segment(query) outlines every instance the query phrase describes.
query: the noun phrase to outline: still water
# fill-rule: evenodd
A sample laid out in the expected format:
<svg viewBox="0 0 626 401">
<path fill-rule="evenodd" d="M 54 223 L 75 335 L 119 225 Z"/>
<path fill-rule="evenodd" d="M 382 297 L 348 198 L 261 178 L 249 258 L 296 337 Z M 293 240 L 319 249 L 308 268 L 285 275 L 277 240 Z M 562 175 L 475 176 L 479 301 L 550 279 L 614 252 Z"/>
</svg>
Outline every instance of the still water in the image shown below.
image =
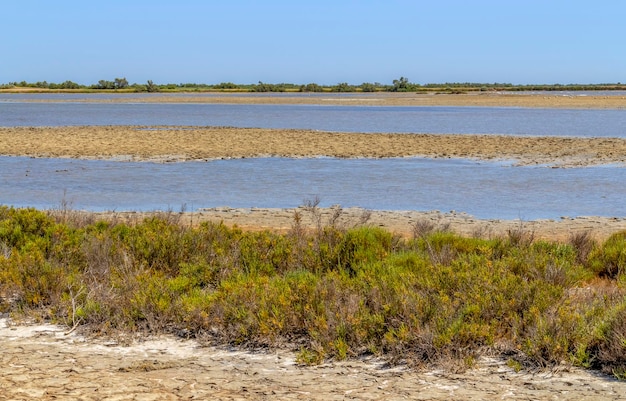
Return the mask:
<svg viewBox="0 0 626 401">
<path fill-rule="evenodd" d="M 420 210 L 463 211 L 480 218 L 530 219 L 585 215 L 626 216 L 626 189 L 623 168 L 607 167 L 556 169 L 541 167 L 513 167 L 504 163 L 406 158 L 382 159 L 300 159 L 266 158 L 166 164 L 62 159 L 36 159 L 20 157 L 0 157 L 0 204 L 53 208 L 59 206 L 64 198 L 75 208 L 93 210 L 180 210 L 184 205 L 188 211 L 206 207 L 228 206 L 235 207 L 295 207 L 319 195 L 322 207 L 337 204 L 383 210 Z"/>
<path fill-rule="evenodd" d="M 581 110 L 477 107 L 432 107 L 331 106 L 317 105 L 278 105 L 147 103 L 30 102 L 0 102 L 0 127 L 21 126 L 131 125 L 175 125 L 280 128 L 295 128 L 342 132 L 450 133 L 596 137 L 626 137 L 626 110 Z"/>
<path fill-rule="evenodd" d="M 557 169 L 545 167 L 516 167 L 503 163 L 411 158 L 393 159 L 288 159 L 278 158 L 244 159 L 165 164 L 12 157 L 0 157 L 0 204 L 46 208 L 57 207 L 64 198 L 76 208 L 90 210 L 178 210 L 184 205 L 189 210 L 219 206 L 242 207 L 295 207 L 318 196 L 324 206 L 337 204 L 383 210 L 456 210 L 482 218 L 531 219 L 589 215 L 626 217 L 626 169 L 622 166 Z M 129 125 L 178 125 L 316 129 L 341 132 L 409 132 L 605 137 L 626 137 L 626 110 L 582 110 L 454 107 L 388 107 L 366 106 L 185 104 L 125 103 L 89 103 L 85 93 L 61 100 L 58 94 L 30 95 L 0 95 L 0 126 Z M 53 100 L 39 104 L 33 100 Z"/>
</svg>

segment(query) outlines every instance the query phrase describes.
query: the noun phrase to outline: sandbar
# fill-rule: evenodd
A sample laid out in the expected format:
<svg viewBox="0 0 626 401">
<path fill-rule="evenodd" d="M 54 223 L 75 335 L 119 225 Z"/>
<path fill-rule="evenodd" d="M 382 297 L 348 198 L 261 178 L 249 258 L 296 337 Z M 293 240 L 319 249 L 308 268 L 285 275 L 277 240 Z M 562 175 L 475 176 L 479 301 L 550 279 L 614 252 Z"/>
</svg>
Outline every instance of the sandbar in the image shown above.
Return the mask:
<svg viewBox="0 0 626 401">
<path fill-rule="evenodd" d="M 203 93 L 185 92 L 142 94 L 123 92 L 113 94 L 109 93 L 91 94 L 82 98 L 72 97 L 42 98 L 35 96 L 31 98 L 20 98 L 19 102 L 87 102 L 110 103 L 203 103 L 226 104 L 289 104 L 367 106 L 443 106 L 478 107 L 501 107 L 595 109 L 626 109 L 626 97 L 618 94 L 605 95 L 572 92 L 558 93 L 497 92 L 488 91 L 459 94 L 447 93 L 384 92 L 339 94 L 335 93 L 282 93 L 277 96 L 275 93 L 265 93 L 217 92 Z M 15 90 L 0 90 L 8 93 Z"/>
<path fill-rule="evenodd" d="M 76 127 L 24 127 L 0 128 L 0 155 L 39 157 L 164 161 L 182 161 L 261 157 L 310 158 L 314 157 L 363 158 L 419 157 L 436 158 L 455 158 L 509 161 L 522 165 L 546 164 L 556 167 L 588 166 L 604 164 L 626 164 L 626 138 L 539 137 L 495 135 L 362 133 L 341 133 L 294 129 L 274 129 L 219 127 L 171 127 L 121 126 L 80 126 Z"/>
</svg>

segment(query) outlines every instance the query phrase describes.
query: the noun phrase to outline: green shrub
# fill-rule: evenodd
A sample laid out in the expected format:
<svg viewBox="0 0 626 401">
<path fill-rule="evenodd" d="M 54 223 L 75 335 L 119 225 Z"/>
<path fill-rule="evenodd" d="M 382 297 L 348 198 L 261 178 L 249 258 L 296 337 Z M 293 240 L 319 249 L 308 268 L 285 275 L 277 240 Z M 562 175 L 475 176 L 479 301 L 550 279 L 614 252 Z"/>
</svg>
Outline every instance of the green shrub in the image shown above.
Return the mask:
<svg viewBox="0 0 626 401">
<path fill-rule="evenodd" d="M 626 230 L 612 235 L 605 241 L 603 245 L 597 248 L 590 253 L 588 262 L 589 266 L 594 273 L 602 277 L 616 278 L 626 272 Z"/>
<path fill-rule="evenodd" d="M 626 302 L 622 301 L 621 303 L 611 308 L 605 315 L 605 320 L 598 327 L 595 338 L 588 344 L 590 366 L 601 369 L 605 373 L 611 374 L 620 379 L 626 379 Z"/>
<path fill-rule="evenodd" d="M 381 228 L 362 226 L 346 229 L 333 216 L 325 226 L 313 206 L 310 210 L 319 225 L 309 233 L 297 224 L 286 236 L 271 232 L 246 232 L 220 224 L 203 223 L 195 227 L 182 225 L 175 214 L 164 214 L 133 223 L 76 220 L 61 222 L 33 209 L 0 208 L 0 306 L 3 311 L 36 315 L 103 333 L 125 330 L 184 333 L 188 336 L 206 336 L 216 342 L 256 346 L 289 345 L 298 350 L 300 363 L 317 363 L 327 358 L 343 359 L 369 353 L 414 365 L 456 360 L 469 367 L 483 349 L 524 356 L 509 359 L 514 366 L 552 366 L 563 361 L 607 371 L 619 377 L 626 376 L 626 315 L 624 303 L 625 232 L 616 235 L 591 249 L 585 259 L 577 245 L 585 240 L 567 244 L 527 240 L 522 236 L 489 239 L 465 238 L 446 230 L 424 229 L 410 241 L 403 241 Z"/>
<path fill-rule="evenodd" d="M 354 275 L 359 266 L 384 259 L 391 251 L 392 243 L 392 235 L 388 232 L 380 228 L 364 227 L 351 229 L 345 234 L 337 246 L 336 257 L 336 264 L 337 268 L 345 270 L 350 274 Z"/>
<path fill-rule="evenodd" d="M 36 242 L 44 250 L 49 235 L 48 230 L 55 224 L 53 220 L 43 212 L 32 209 L 18 209 L 8 208 L 4 206 L 0 208 L 0 243 L 3 243 L 7 247 L 20 249 L 28 243 Z"/>
<path fill-rule="evenodd" d="M 22 307 L 46 307 L 55 306 L 60 299 L 66 285 L 67 275 L 68 271 L 61 266 L 56 265 L 52 262 L 45 259 L 42 252 L 38 248 L 25 246 L 22 252 L 12 254 L 11 257 L 3 267 L 8 270 L 8 274 L 9 282 L 7 283 L 13 290 L 13 296 Z"/>
</svg>

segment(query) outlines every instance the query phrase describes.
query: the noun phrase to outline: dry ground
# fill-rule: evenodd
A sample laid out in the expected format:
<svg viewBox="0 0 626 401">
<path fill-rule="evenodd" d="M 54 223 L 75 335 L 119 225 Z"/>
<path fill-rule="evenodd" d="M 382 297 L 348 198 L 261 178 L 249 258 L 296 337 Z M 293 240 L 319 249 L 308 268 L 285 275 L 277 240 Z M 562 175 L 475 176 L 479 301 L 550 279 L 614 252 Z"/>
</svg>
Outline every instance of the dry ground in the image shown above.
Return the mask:
<svg viewBox="0 0 626 401">
<path fill-rule="evenodd" d="M 202 346 L 194 341 L 165 337 L 134 340 L 130 345 L 121 345 L 111 341 L 89 340 L 75 334 L 65 334 L 62 328 L 50 325 L 12 326 L 7 319 L 0 319 L 0 400 L 175 400 L 186 399 L 209 400 L 468 400 L 620 400 L 626 393 L 626 383 L 576 369 L 516 373 L 503 362 L 487 358 L 480 361 L 477 368 L 463 373 L 453 373 L 436 370 L 417 372 L 398 367 L 389 369 L 375 359 L 329 363 L 312 367 L 298 366 L 293 353 L 282 351 L 267 351 L 256 353 Z"/>
<path fill-rule="evenodd" d="M 401 106 L 459 106 L 482 107 L 527 107 L 550 108 L 586 108 L 621 109 L 626 108 L 626 96 L 578 96 L 556 95 L 532 95 L 509 93 L 492 93 L 450 94 L 381 93 L 368 94 L 360 93 L 349 97 L 327 96 L 308 96 L 304 94 L 289 97 L 263 96 L 244 96 L 233 94 L 227 96 L 203 97 L 186 96 L 175 100 L 177 102 L 266 104 L 308 104 L 341 105 Z M 164 97 L 156 96 L 148 100 L 157 102 L 170 101 L 171 97 Z M 144 101 L 144 98 L 134 100 Z"/>
</svg>

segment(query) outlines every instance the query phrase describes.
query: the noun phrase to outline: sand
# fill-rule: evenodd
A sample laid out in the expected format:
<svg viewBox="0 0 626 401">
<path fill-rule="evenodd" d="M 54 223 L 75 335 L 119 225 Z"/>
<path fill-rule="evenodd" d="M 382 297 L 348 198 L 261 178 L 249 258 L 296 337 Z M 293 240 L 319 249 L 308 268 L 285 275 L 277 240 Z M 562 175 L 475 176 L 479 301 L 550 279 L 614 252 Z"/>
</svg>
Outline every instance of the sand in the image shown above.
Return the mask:
<svg viewBox="0 0 626 401">
<path fill-rule="evenodd" d="M 596 241 L 602 241 L 612 234 L 626 229 L 626 217 L 566 216 L 556 219 L 523 220 L 479 219 L 461 211 L 394 211 L 372 210 L 336 206 L 328 208 L 318 208 L 322 224 L 328 224 L 337 214 L 336 225 L 343 228 L 349 228 L 364 225 L 383 228 L 405 239 L 413 238 L 416 233 L 415 229 L 429 225 L 435 229 L 446 229 L 461 235 L 485 238 L 505 237 L 512 233 L 522 233 L 538 240 L 567 242 L 576 234 L 589 233 Z M 233 208 L 225 206 L 201 209 L 194 212 L 173 212 L 175 218 L 180 218 L 183 224 L 196 225 L 205 221 L 220 223 L 249 231 L 269 230 L 280 233 L 287 233 L 293 228 L 295 212 L 300 215 L 301 223 L 307 229 L 314 230 L 317 224 L 312 214 L 303 207 L 293 208 Z M 76 211 L 78 215 L 85 214 L 92 218 L 133 223 L 155 214 L 163 215 L 164 212 L 84 212 Z"/>
<path fill-rule="evenodd" d="M 48 325 L 12 325 L 10 320 L 3 317 L 0 321 L 0 400 L 177 400 L 181 399 L 256 400 L 468 400 L 499 400 L 503 399 L 544 400 L 620 400 L 626 393 L 626 383 L 579 369 L 563 368 L 549 371 L 515 372 L 503 361 L 485 357 L 479 360 L 476 368 L 462 373 L 455 373 L 442 370 L 412 371 L 401 366 L 390 368 L 375 359 L 340 361 L 309 367 L 296 365 L 294 353 L 280 350 L 257 352 L 202 346 L 195 341 L 169 337 L 138 338 L 123 345 L 111 340 L 87 339 L 75 333 L 65 334 L 63 327 Z"/>
<path fill-rule="evenodd" d="M 383 106 L 459 106 L 482 107 L 515 107 L 589 109 L 626 109 L 626 96 L 612 95 L 576 95 L 574 91 L 566 94 L 536 94 L 488 91 L 463 94 L 409 93 L 380 92 L 376 93 L 351 93 L 346 96 L 339 96 L 335 93 L 320 94 L 300 93 L 287 93 L 280 96 L 270 93 L 256 93 L 252 94 L 216 92 L 196 95 L 192 92 L 176 93 L 155 93 L 148 96 L 125 93 L 120 97 L 112 98 L 105 92 L 102 97 L 92 96 L 81 99 L 26 99 L 20 98 L 20 101 L 45 102 L 83 101 L 85 102 L 120 103 L 124 102 L 137 103 L 155 102 L 160 103 L 204 103 L 227 104 L 303 104 L 326 105 L 344 105 L 349 106 L 360 105 Z M 20 92 L 47 92 L 34 89 Z M 8 93 L 16 91 L 12 89 L 0 91 Z"/>
<path fill-rule="evenodd" d="M 511 160 L 518 164 L 548 164 L 561 167 L 605 164 L 626 163 L 626 139 L 611 138 L 522 137 L 501 135 L 333 133 L 309 130 L 211 127 L 86 126 L 82 127 L 28 127 L 0 128 L 0 154 L 39 157 L 59 157 L 131 160 L 176 161 L 261 157 L 314 157 L 325 156 L 343 158 L 427 157 L 432 158 L 459 158 L 489 160 Z"/>
</svg>

